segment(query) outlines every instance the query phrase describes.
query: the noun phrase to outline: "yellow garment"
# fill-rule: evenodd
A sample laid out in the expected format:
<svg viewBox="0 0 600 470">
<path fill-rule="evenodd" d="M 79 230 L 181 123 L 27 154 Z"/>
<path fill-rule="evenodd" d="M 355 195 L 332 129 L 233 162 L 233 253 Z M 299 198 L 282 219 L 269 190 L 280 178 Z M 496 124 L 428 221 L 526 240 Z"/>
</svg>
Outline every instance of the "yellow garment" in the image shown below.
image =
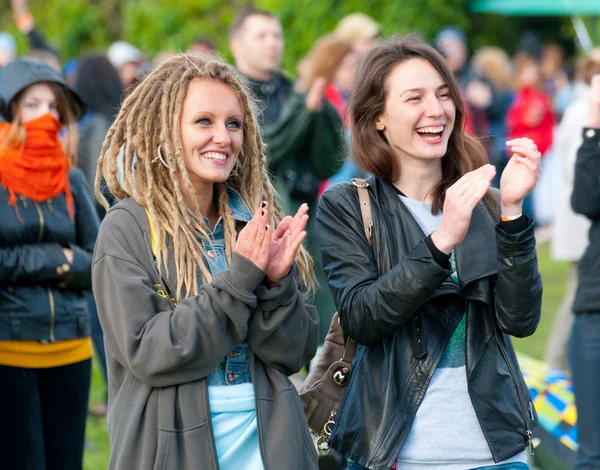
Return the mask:
<svg viewBox="0 0 600 470">
<path fill-rule="evenodd" d="M 25 368 L 45 368 L 58 367 L 72 364 L 83 361 L 92 357 L 92 345 L 90 337 L 81 339 L 73 339 L 52 343 L 43 344 L 37 341 L 0 341 L 0 365 Z"/>
</svg>

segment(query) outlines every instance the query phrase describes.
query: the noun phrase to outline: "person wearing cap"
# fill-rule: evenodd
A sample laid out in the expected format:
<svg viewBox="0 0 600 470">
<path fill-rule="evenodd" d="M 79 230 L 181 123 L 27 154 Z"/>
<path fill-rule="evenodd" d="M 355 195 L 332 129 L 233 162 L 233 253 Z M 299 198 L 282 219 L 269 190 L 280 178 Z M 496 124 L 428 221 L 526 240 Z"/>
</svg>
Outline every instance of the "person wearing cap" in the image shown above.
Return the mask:
<svg viewBox="0 0 600 470">
<path fill-rule="evenodd" d="M 473 77 L 472 71 L 468 63 L 469 53 L 467 46 L 467 40 L 463 31 L 453 26 L 446 26 L 437 33 L 434 41 L 436 49 L 443 55 L 450 69 L 453 73 L 458 83 L 462 89 L 465 89 L 469 82 Z"/>
<path fill-rule="evenodd" d="M 110 46 L 107 51 L 107 57 L 117 71 L 122 82 L 124 91 L 126 90 L 135 84 L 137 78 L 140 65 L 144 60 L 144 56 L 142 52 L 131 44 L 124 41 L 117 41 Z"/>
<path fill-rule="evenodd" d="M 81 469 L 91 370 L 92 351 L 88 313 L 83 291 L 91 289 L 91 260 L 99 224 L 84 175 L 73 167 L 77 138 L 74 126 L 85 110 L 82 101 L 66 84 L 62 76 L 41 62 L 23 58 L 13 61 L 0 70 L 0 113 L 7 122 L 0 125 L 0 280 L 0 415 L 6 424 L 0 428 L 0 449 L 3 469 Z"/>
</svg>

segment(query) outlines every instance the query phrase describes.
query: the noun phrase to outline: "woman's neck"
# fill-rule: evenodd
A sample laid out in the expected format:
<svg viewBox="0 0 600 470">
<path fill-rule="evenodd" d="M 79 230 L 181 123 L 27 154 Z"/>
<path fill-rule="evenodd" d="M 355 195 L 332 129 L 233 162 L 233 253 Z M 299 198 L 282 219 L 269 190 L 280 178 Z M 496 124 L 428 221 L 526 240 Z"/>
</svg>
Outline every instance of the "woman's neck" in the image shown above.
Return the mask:
<svg viewBox="0 0 600 470">
<path fill-rule="evenodd" d="M 399 180 L 392 183 L 407 197 L 412 199 L 429 203 L 433 203 L 433 195 L 431 191 L 442 181 L 441 163 L 441 159 L 429 160 L 411 160 L 402 162 Z"/>
</svg>

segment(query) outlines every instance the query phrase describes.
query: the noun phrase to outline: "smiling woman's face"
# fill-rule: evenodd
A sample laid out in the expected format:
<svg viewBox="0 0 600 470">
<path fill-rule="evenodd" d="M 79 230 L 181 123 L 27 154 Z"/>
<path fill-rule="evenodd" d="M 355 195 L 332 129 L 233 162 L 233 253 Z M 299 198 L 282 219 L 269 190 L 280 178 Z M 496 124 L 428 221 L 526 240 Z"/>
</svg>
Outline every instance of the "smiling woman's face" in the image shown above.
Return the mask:
<svg viewBox="0 0 600 470">
<path fill-rule="evenodd" d="M 448 86 L 435 68 L 426 59 L 414 58 L 398 64 L 392 71 L 386 82 L 387 95 L 384 113 L 376 121 L 377 128 L 383 132 L 401 165 L 407 159 L 440 159 L 446 154 L 449 138 L 454 127 L 456 116 L 456 107 L 450 95 Z"/>
<path fill-rule="evenodd" d="M 180 121 L 180 132 L 182 147 L 182 156 L 191 181 L 194 186 L 210 185 L 226 181 L 232 171 L 241 149 L 243 141 L 243 128 L 244 112 L 241 104 L 237 96 L 227 85 L 206 79 L 194 79 L 190 83 L 182 109 Z"/>
</svg>

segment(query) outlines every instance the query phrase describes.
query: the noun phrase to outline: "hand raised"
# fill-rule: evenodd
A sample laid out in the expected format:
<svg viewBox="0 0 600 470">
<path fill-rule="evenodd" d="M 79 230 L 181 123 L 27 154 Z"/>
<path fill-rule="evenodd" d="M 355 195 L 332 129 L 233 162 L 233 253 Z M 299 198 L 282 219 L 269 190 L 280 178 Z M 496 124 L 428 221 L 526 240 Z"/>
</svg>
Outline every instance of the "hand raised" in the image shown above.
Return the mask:
<svg viewBox="0 0 600 470">
<path fill-rule="evenodd" d="M 235 247 L 234 252 L 246 258 L 256 265 L 261 270 L 266 270 L 267 265 L 269 258 L 269 249 L 271 244 L 272 230 L 268 223 L 267 204 L 265 202 L 256 212 L 253 217 L 239 233 Z"/>
<path fill-rule="evenodd" d="M 503 172 L 500 183 L 502 210 L 502 215 L 516 215 L 522 211 L 522 204 L 524 199 L 536 185 L 541 171 L 541 155 L 537 148 L 536 144 L 530 139 L 526 138 L 519 138 L 507 142 L 507 145 L 513 154 Z"/>
<path fill-rule="evenodd" d="M 289 272 L 296 256 L 297 251 L 306 235 L 305 228 L 309 218 L 308 213 L 308 204 L 303 204 L 299 209 L 294 217 L 288 216 L 283 219 L 273 234 L 271 243 L 267 268 L 267 276 L 268 280 L 271 284 L 275 284 L 285 277 Z"/>
<path fill-rule="evenodd" d="M 464 239 L 468 230 L 474 208 L 488 191 L 496 171 L 494 166 L 488 164 L 466 174 L 462 177 L 447 190 L 443 210 L 442 220 L 439 227 L 432 235 L 432 241 L 439 250 L 447 254 L 451 253 L 452 249 Z"/>
<path fill-rule="evenodd" d="M 313 81 L 308 90 L 306 98 L 305 103 L 307 110 L 312 112 L 319 111 L 323 108 L 323 104 L 325 88 L 327 83 L 325 78 L 321 77 L 316 77 Z"/>
</svg>

